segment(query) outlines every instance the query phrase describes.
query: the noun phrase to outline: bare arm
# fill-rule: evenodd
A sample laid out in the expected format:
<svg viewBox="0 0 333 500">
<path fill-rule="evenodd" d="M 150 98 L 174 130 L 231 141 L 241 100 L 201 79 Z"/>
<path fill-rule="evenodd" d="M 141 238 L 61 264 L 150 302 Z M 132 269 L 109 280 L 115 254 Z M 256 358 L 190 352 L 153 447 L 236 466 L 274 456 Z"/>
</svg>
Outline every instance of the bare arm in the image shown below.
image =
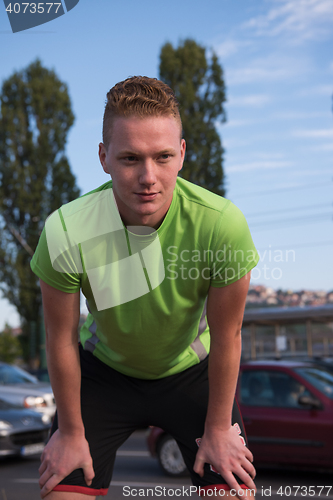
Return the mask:
<svg viewBox="0 0 333 500">
<path fill-rule="evenodd" d="M 251 452 L 244 446 L 235 429 L 231 425 L 231 417 L 238 375 L 241 352 L 241 328 L 249 283 L 250 273 L 228 287 L 218 288 L 211 287 L 208 295 L 207 316 L 211 337 L 211 346 L 209 358 L 209 400 L 204 433 L 194 467 L 195 472 L 203 476 L 203 463 L 209 463 L 220 472 L 229 486 L 237 491 L 239 487 L 233 473 L 237 474 L 240 479 L 250 488 L 256 488 L 250 476 L 255 477 L 255 471 L 251 462 L 253 458 Z"/>
<path fill-rule="evenodd" d="M 80 311 L 80 297 L 79 292 L 72 294 L 62 292 L 40 281 L 41 285 L 43 300 L 44 317 L 46 330 L 46 349 L 49 373 L 57 407 L 59 429 L 52 436 L 42 455 L 42 463 L 39 471 L 41 476 L 40 480 L 41 494 L 42 498 L 46 495 L 65 477 L 76 468 L 83 468 L 87 484 L 91 484 L 94 473 L 88 444 L 85 439 L 84 428 L 81 416 L 80 399 L 81 374 L 78 347 L 78 327 Z"/>
</svg>

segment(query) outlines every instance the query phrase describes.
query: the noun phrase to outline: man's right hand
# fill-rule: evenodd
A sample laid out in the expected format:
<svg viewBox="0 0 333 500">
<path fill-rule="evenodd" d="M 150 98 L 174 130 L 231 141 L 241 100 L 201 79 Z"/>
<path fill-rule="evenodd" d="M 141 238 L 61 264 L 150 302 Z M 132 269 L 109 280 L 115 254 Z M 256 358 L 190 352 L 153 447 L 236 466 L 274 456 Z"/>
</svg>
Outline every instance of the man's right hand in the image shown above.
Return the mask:
<svg viewBox="0 0 333 500">
<path fill-rule="evenodd" d="M 94 471 L 88 443 L 83 434 L 78 435 L 62 434 L 58 429 L 51 437 L 42 454 L 41 459 L 41 465 L 39 469 L 40 478 L 39 483 L 41 490 L 41 498 L 43 498 L 61 481 L 75 469 L 82 468 L 87 485 L 90 486 L 94 477 Z"/>
</svg>

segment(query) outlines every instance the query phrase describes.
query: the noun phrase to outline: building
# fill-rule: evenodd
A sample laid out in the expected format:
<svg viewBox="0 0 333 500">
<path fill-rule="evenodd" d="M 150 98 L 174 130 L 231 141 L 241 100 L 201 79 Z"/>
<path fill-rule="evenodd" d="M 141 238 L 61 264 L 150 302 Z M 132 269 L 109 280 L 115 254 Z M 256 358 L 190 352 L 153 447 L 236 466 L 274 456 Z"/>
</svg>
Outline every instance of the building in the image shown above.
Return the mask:
<svg viewBox="0 0 333 500">
<path fill-rule="evenodd" d="M 249 309 L 245 311 L 242 330 L 243 342 L 242 359 L 252 359 L 268 357 L 307 356 L 311 357 L 316 356 L 326 357 L 333 356 L 333 303 L 328 303 L 320 306 L 272 307 Z"/>
</svg>

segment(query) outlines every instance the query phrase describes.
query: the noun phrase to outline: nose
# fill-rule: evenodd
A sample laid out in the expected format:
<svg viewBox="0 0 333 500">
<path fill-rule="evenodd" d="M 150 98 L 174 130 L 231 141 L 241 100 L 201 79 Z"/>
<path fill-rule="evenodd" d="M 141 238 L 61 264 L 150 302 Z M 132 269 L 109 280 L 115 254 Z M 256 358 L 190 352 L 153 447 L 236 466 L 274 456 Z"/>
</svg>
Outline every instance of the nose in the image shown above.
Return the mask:
<svg viewBox="0 0 333 500">
<path fill-rule="evenodd" d="M 139 180 L 140 184 L 149 185 L 154 185 L 156 182 L 156 167 L 153 161 L 149 159 L 147 159 L 142 163 L 142 167 L 141 167 Z"/>
</svg>

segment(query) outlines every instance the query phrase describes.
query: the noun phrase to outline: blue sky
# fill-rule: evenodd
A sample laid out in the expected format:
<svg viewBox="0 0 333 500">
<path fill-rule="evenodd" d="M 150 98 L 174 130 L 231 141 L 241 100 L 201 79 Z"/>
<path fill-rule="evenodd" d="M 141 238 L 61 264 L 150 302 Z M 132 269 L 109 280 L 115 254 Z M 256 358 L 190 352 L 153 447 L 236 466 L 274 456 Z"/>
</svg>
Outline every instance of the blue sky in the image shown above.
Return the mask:
<svg viewBox="0 0 333 500">
<path fill-rule="evenodd" d="M 54 70 L 68 85 L 76 120 L 68 138 L 67 154 L 81 190 L 85 193 L 108 180 L 98 161 L 97 152 L 101 136 L 101 124 L 106 92 L 117 82 L 131 75 L 140 74 L 158 77 L 159 54 L 162 45 L 168 41 L 175 44 L 188 37 L 216 52 L 223 68 L 227 90 L 227 123 L 218 126 L 225 149 L 224 169 L 226 176 L 227 195 L 245 214 L 261 258 L 251 282 L 275 288 L 333 290 L 332 252 L 333 246 L 333 164 L 333 121 L 332 106 L 333 84 L 333 2 L 329 0 L 214 0 L 199 3 L 188 0 L 170 0 L 166 3 L 149 0 L 120 2 L 80 0 L 77 6 L 60 18 L 39 27 L 13 34 L 4 7 L 0 5 L 0 82 L 39 57 L 45 66 Z M 6 321 L 15 326 L 19 323 L 16 313 L 4 300 L 0 300 L 0 325 Z"/>
</svg>

